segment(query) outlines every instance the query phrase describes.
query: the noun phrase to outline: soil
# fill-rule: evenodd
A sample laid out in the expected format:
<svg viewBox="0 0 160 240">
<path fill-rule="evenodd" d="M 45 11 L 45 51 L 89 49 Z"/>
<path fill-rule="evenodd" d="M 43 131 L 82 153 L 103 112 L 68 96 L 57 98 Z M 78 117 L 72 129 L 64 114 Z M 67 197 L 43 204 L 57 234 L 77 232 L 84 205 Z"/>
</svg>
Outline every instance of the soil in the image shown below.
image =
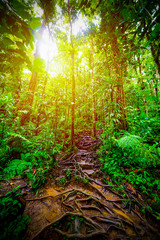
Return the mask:
<svg viewBox="0 0 160 240">
<path fill-rule="evenodd" d="M 51 171 L 47 182 L 37 195 L 31 190 L 30 186 L 26 185 L 25 180 L 19 178 L 10 180 L 4 184 L 3 193 L 10 188 L 12 189 L 11 181 L 15 185 L 22 185 L 21 189 L 26 203 L 25 207 L 24 214 L 28 214 L 31 220 L 28 225 L 24 240 L 49 240 L 54 239 L 58 240 L 69 239 L 99 239 L 106 240 L 110 239 L 119 240 L 139 239 L 148 240 L 156 240 L 160 239 L 158 231 L 159 225 L 151 215 L 145 216 L 139 211 L 139 206 L 144 204 L 140 196 L 135 196 L 133 192 L 126 188 L 127 197 L 124 198 L 108 184 L 104 183 L 103 179 L 104 175 L 101 169 L 101 165 L 98 159 L 98 148 L 101 142 L 99 137 L 100 133 L 98 130 L 96 139 L 91 137 L 91 132 L 86 131 L 76 137 L 76 144 L 77 150 L 70 155 L 66 154 L 57 157 L 58 166 Z M 128 202 L 133 204 L 126 204 Z"/>
</svg>

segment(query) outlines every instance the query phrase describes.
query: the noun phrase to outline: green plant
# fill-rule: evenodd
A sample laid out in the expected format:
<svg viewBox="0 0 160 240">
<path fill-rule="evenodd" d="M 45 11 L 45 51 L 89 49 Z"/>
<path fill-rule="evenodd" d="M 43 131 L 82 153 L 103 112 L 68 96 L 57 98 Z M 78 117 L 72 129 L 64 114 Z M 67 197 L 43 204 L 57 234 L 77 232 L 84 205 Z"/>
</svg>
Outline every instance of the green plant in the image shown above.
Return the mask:
<svg viewBox="0 0 160 240">
<path fill-rule="evenodd" d="M 100 160 L 103 165 L 103 170 L 106 176 L 105 180 L 110 177 L 119 187 L 115 188 L 120 191 L 121 187 L 123 191 L 123 183 L 130 183 L 135 188 L 141 192 L 146 196 L 146 200 L 149 204 L 153 201 L 159 201 L 159 198 L 156 192 L 158 192 L 160 188 L 160 180 L 158 177 L 158 171 L 159 161 L 155 161 L 156 157 L 152 152 L 150 147 L 145 144 L 142 144 L 140 138 L 134 135 L 126 135 L 117 140 L 116 139 L 117 144 L 112 150 L 107 152 L 100 155 Z M 148 154 L 148 150 L 152 156 L 150 159 L 150 155 L 146 156 L 146 151 Z M 138 154 L 136 151 L 138 148 Z M 131 140 L 133 136 L 133 141 Z"/>
<path fill-rule="evenodd" d="M 34 190 L 38 189 L 41 185 L 43 185 L 46 179 L 46 176 L 50 169 L 50 167 L 53 163 L 54 159 L 53 150 L 54 154 L 58 153 L 58 150 L 60 146 L 54 147 L 51 155 L 44 149 L 45 150 L 35 148 L 29 149 L 32 152 L 19 153 L 19 159 L 7 160 L 6 159 L 7 152 L 5 155 L 6 164 L 5 162 L 5 169 L 1 168 L 1 174 L 3 178 L 7 179 L 12 178 L 17 175 L 23 177 L 27 176 L 28 180 L 31 184 L 31 186 Z M 8 151 L 7 149 L 6 147 L 6 152 Z M 9 150 L 10 152 L 10 148 L 9 146 Z M 34 145 L 33 143 L 32 146 Z"/>
<path fill-rule="evenodd" d="M 77 182 L 78 183 L 82 181 L 82 179 L 79 175 L 75 175 L 75 179 Z"/>
<path fill-rule="evenodd" d="M 114 147 L 116 143 L 115 138 L 113 133 L 113 129 L 109 128 L 106 131 L 105 129 L 101 135 L 102 144 L 100 148 L 99 154 L 103 154 L 102 155 L 106 153 L 106 151 L 109 151 Z"/>
<path fill-rule="evenodd" d="M 81 176 L 77 175 L 76 174 L 75 179 L 77 182 L 77 183 L 81 183 L 79 182 L 83 183 L 88 184 L 89 180 L 87 177 L 83 178 Z"/>
<path fill-rule="evenodd" d="M 5 180 L 6 179 L 13 178 L 14 176 L 19 175 L 19 176 L 23 174 L 24 170 L 25 170 L 30 167 L 32 166 L 31 162 L 27 162 L 23 160 L 17 159 L 13 160 L 12 160 L 4 170 L 3 172 Z"/>
<path fill-rule="evenodd" d="M 122 148 L 123 149 L 130 149 L 134 150 L 133 149 L 137 150 L 140 147 L 143 140 L 142 138 L 136 135 L 131 134 L 127 133 L 124 136 L 117 140 L 116 140 L 118 144 L 118 146 Z"/>
<path fill-rule="evenodd" d="M 59 161 L 55 161 L 54 163 L 54 167 L 57 168 L 59 167 L 58 162 Z"/>
<path fill-rule="evenodd" d="M 66 178 L 70 180 L 71 179 L 72 169 L 67 169 L 65 173 L 66 174 Z"/>
<path fill-rule="evenodd" d="M 65 186 L 67 182 L 65 177 L 62 177 L 58 179 L 57 182 L 58 187 L 59 186 L 63 186 L 64 187 Z"/>
<path fill-rule="evenodd" d="M 21 200 L 20 202 L 20 194 L 19 192 L 18 194 L 16 189 L 10 192 L 0 198 L 0 237 L 2 240 L 6 240 L 6 239 L 10 240 L 12 239 L 21 240 L 27 224 L 30 220 L 28 216 L 26 215 L 22 215 L 23 213 L 24 208 L 24 204 Z"/>
</svg>

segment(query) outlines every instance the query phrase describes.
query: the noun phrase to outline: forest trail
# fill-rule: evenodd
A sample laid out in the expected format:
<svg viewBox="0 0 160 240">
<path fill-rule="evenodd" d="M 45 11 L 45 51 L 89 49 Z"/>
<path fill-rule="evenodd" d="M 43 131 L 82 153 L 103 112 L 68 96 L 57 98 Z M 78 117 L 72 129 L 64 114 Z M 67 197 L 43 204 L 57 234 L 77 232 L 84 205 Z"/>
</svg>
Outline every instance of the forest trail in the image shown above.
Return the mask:
<svg viewBox="0 0 160 240">
<path fill-rule="evenodd" d="M 155 240 L 159 239 L 157 225 L 147 221 L 138 210 L 138 206 L 136 205 L 132 208 L 127 209 L 124 205 L 132 196 L 128 191 L 128 200 L 126 201 L 119 194 L 114 192 L 111 186 L 103 183 L 103 174 L 100 169 L 101 165 L 98 159 L 97 147 L 100 143 L 99 137 L 96 139 L 92 139 L 90 132 L 83 132 L 83 134 L 78 136 L 76 143 L 78 150 L 69 156 L 64 156 L 58 159 L 58 166 L 51 173 L 53 179 L 47 182 L 42 191 L 41 190 L 37 196 L 35 196 L 29 192 L 25 197 L 26 201 L 26 205 L 24 213 L 29 215 L 31 221 L 28 225 L 27 231 L 25 236 L 25 240 L 49 240 L 54 239 L 58 240 L 69 239 L 99 239 L 103 240 L 112 239 L 116 240 L 132 239 Z"/>
</svg>

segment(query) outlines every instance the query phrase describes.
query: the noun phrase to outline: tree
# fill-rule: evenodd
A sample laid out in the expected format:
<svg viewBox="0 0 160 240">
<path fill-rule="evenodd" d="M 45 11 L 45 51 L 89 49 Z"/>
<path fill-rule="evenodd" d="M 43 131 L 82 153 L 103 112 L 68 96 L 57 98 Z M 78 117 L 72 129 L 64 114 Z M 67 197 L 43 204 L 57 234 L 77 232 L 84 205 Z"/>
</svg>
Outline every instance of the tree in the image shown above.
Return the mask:
<svg viewBox="0 0 160 240">
<path fill-rule="evenodd" d="M 93 136 L 96 137 L 96 117 L 95 102 L 95 94 L 94 79 L 94 46 L 93 39 L 92 37 L 91 44 L 91 52 L 92 64 L 91 62 L 92 68 L 91 66 L 92 70 L 92 78 L 91 76 L 92 80 L 92 91 L 93 103 L 92 101 L 93 105 Z"/>
<path fill-rule="evenodd" d="M 19 103 L 17 111 L 18 110 L 22 110 L 23 108 L 23 112 L 21 116 L 21 121 L 20 119 L 21 126 L 23 125 L 30 120 L 31 108 L 33 103 L 35 91 L 37 83 L 38 75 L 38 71 L 36 70 L 40 70 L 40 66 L 42 66 L 42 65 L 39 54 L 39 41 L 44 31 L 45 27 L 45 21 L 43 20 L 41 27 L 38 33 L 39 37 L 39 38 L 37 41 L 36 50 L 34 60 L 34 66 L 32 72 L 31 78 L 29 84 L 28 90 L 26 98 L 22 100 L 23 101 Z"/>
<path fill-rule="evenodd" d="M 125 66 L 127 63 L 127 58 L 123 47 L 124 47 L 119 41 L 123 33 L 123 29 L 120 25 L 121 19 L 119 16 L 119 9 L 121 5 L 120 6 L 115 2 L 110 3 L 110 2 L 107 3 L 102 1 L 101 5 L 100 3 L 101 24 L 100 28 L 102 36 L 105 35 L 105 39 L 103 36 L 104 41 L 104 45 L 106 46 L 110 45 L 110 48 L 112 52 L 112 63 L 114 74 L 112 72 L 112 76 L 113 74 L 115 79 L 114 87 L 116 87 L 115 91 L 114 89 L 114 94 L 116 94 L 115 113 L 116 114 L 115 119 L 118 119 L 115 123 L 115 128 L 118 132 L 119 129 L 123 129 L 127 130 L 126 107 L 124 91 L 123 86 L 123 80 L 125 68 Z M 111 95 L 111 98 L 113 102 L 113 95 Z M 111 93 L 113 94 L 113 89 Z"/>
<path fill-rule="evenodd" d="M 23 125 L 30 120 L 31 108 L 33 103 L 35 91 L 37 83 L 38 75 L 38 71 L 42 65 L 43 64 L 40 58 L 39 51 L 39 44 L 42 36 L 47 24 L 52 20 L 54 15 L 55 15 L 55 3 L 53 0 L 49 0 L 46 5 L 46 2 L 42 0 L 40 1 L 40 5 L 44 12 L 42 22 L 40 29 L 38 33 L 38 37 L 35 54 L 34 55 L 34 65 L 32 71 L 31 79 L 30 79 L 28 91 L 27 96 L 25 99 L 24 101 L 24 99 L 19 103 L 18 110 L 23 109 L 23 113 L 22 113 L 20 122 L 22 126 Z"/>
<path fill-rule="evenodd" d="M 70 35 L 71 51 L 71 59 L 72 63 L 71 61 L 72 78 L 72 99 L 71 116 L 72 120 L 71 125 L 71 142 L 73 146 L 74 142 L 74 130 L 75 114 L 75 83 L 74 66 L 74 48 L 73 41 L 72 24 L 72 18 L 71 11 L 70 0 L 68 0 L 68 10 L 67 8 L 68 13 L 70 28 Z"/>
<path fill-rule="evenodd" d="M 31 11 L 32 7 L 28 7 L 27 3 L 21 3 L 15 0 L 10 2 L 8 1 L 1 1 L 0 6 L 0 16 L 1 14 L 0 23 L 0 36 L 1 40 L 0 49 L 0 62 L 1 66 L 0 73 L 7 81 L 4 82 L 5 86 L 9 82 L 10 76 L 15 78 L 14 85 L 13 90 L 14 88 L 13 94 L 15 95 L 19 92 L 21 84 L 20 75 L 23 66 L 26 64 L 28 68 L 31 68 L 31 62 L 27 54 L 27 48 L 29 44 L 33 45 L 33 37 L 32 32 L 30 28 L 30 24 L 29 20 L 31 17 Z M 12 82 L 11 86 L 14 83 Z"/>
</svg>

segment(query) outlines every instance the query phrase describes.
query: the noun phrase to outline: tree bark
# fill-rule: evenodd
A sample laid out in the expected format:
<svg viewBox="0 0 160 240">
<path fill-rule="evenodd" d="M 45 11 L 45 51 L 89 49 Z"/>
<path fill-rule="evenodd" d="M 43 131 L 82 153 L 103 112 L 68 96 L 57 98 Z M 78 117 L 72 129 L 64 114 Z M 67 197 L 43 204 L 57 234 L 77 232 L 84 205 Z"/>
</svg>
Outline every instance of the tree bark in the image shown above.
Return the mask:
<svg viewBox="0 0 160 240">
<path fill-rule="evenodd" d="M 91 74 L 92 78 L 92 100 L 93 114 L 92 112 L 93 116 L 93 137 L 96 137 L 96 118 L 95 103 L 95 93 L 94 78 L 94 51 L 93 38 L 91 41 L 92 57 L 92 64 L 91 62 L 92 66 L 92 76 Z"/>
<path fill-rule="evenodd" d="M 48 77 L 49 63 L 49 56 L 48 56 L 46 69 L 46 73 L 44 82 L 42 90 L 42 102 L 45 98 L 45 91 L 47 83 Z M 40 103 L 38 110 L 36 125 L 36 128 L 35 133 L 37 137 L 39 133 L 39 127 L 41 119 L 40 115 L 41 117 L 41 113 L 42 105 L 44 104 Z"/>
<path fill-rule="evenodd" d="M 32 74 L 30 81 L 28 90 L 27 95 L 25 101 L 24 99 L 19 103 L 17 111 L 18 110 L 24 110 L 28 111 L 26 113 L 24 112 L 22 113 L 20 121 L 20 125 L 22 126 L 27 122 L 30 120 L 31 108 L 33 104 L 34 96 L 37 83 L 38 75 L 37 71 L 33 71 Z M 39 38 L 37 42 L 35 55 L 35 59 L 39 58 L 39 50 L 40 38 L 42 35 L 44 31 L 45 27 L 45 20 L 43 20 L 41 27 L 39 31 Z"/>
<path fill-rule="evenodd" d="M 117 95 L 116 102 L 118 105 L 118 109 L 121 116 L 119 117 L 117 117 L 119 122 L 117 123 L 115 123 L 115 130 L 118 131 L 119 131 L 119 129 L 123 130 L 127 130 L 128 128 L 128 124 L 126 118 L 127 114 L 125 108 L 126 105 L 125 100 L 125 96 L 123 86 L 123 63 L 120 51 L 118 44 L 117 38 L 115 34 L 113 33 L 112 34 L 112 38 L 111 47 L 113 54 L 113 60 L 115 72 L 116 81 L 117 89 Z M 114 30 L 112 31 L 114 32 Z"/>
<path fill-rule="evenodd" d="M 74 130 L 75 114 L 75 82 L 74 65 L 74 49 L 73 42 L 72 27 L 71 10 L 69 0 L 68 1 L 68 12 L 70 28 L 70 34 L 71 50 L 71 64 L 72 80 L 72 95 L 71 112 L 71 143 L 73 147 L 74 144 Z"/>
</svg>

